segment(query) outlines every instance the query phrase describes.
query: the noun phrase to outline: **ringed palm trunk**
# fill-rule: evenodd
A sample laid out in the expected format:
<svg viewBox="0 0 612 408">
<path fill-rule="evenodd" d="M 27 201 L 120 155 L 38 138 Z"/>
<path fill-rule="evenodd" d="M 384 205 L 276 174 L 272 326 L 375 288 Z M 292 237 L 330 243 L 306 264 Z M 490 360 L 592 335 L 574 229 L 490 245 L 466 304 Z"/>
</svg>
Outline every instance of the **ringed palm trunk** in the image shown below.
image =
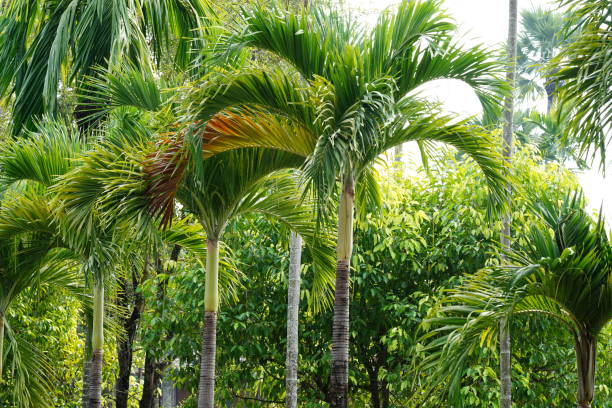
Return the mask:
<svg viewBox="0 0 612 408">
<path fill-rule="evenodd" d="M 218 305 L 218 272 L 219 256 L 218 239 L 207 239 L 207 252 L 205 286 L 205 309 L 203 337 L 198 398 L 198 408 L 214 408 L 215 367 L 216 349 L 216 328 Z"/>
<path fill-rule="evenodd" d="M 511 88 L 511 93 L 505 98 L 504 107 L 503 148 L 504 158 L 510 167 L 512 162 L 513 134 L 514 92 L 516 79 L 517 29 L 517 0 L 509 0 L 509 23 L 507 47 L 507 66 L 506 79 Z M 501 384 L 500 397 L 500 408 L 512 408 L 511 387 L 511 345 L 509 323 L 505 318 L 500 323 L 500 380 Z M 511 217 L 510 210 L 503 218 L 503 224 L 501 240 L 502 245 L 506 248 L 510 248 L 511 227 L 510 229 Z M 507 185 L 509 198 L 511 195 L 511 191 L 512 185 Z M 509 207 L 513 204 L 509 201 Z"/>
<path fill-rule="evenodd" d="M 104 314 L 104 283 L 97 280 L 94 284 L 93 310 L 92 345 L 92 357 L 89 375 L 89 408 L 101 408 L 101 391 L 103 356 L 104 336 L 103 332 Z"/>
<path fill-rule="evenodd" d="M 594 396 L 596 361 L 596 348 L 597 344 L 596 337 L 586 333 L 581 333 L 576 338 L 575 345 L 577 364 L 578 383 L 577 404 L 578 408 L 590 408 Z"/>
<path fill-rule="evenodd" d="M 89 404 L 89 383 L 91 368 L 91 343 L 92 333 L 91 333 L 93 322 L 91 314 L 87 313 L 85 321 L 85 331 L 84 354 L 83 375 L 82 379 L 83 383 L 82 396 L 82 408 L 88 408 Z"/>
<path fill-rule="evenodd" d="M 300 279 L 302 239 L 299 234 L 292 232 L 290 242 L 290 259 L 288 283 L 288 300 L 287 323 L 287 345 L 286 368 L 286 408 L 297 408 L 298 370 L 298 361 L 299 313 L 300 291 Z"/>
<path fill-rule="evenodd" d="M 331 367 L 330 384 L 330 403 L 332 408 L 346 408 L 348 397 L 348 366 L 349 344 L 349 320 L 350 292 L 349 288 L 350 278 L 350 260 L 352 252 L 353 242 L 354 183 L 352 176 L 344 176 L 340 200 L 338 226 L 337 262 L 332 338 Z"/>
</svg>

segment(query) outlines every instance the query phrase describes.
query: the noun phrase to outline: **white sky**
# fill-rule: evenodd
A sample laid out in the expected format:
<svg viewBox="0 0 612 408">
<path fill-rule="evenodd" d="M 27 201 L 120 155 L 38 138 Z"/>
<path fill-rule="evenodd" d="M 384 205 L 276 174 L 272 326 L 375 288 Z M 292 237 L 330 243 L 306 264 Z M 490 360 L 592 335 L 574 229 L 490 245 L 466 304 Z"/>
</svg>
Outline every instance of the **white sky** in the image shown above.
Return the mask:
<svg viewBox="0 0 612 408">
<path fill-rule="evenodd" d="M 491 47 L 501 47 L 507 38 L 508 24 L 508 0 L 445 0 L 442 4 L 450 16 L 454 18 L 458 26 L 458 34 L 466 44 L 482 43 Z M 448 110 L 463 115 L 469 116 L 481 113 L 481 107 L 476 97 L 466 85 L 456 81 L 437 81 L 425 91 L 429 95 L 440 100 Z M 612 177 L 604 178 L 597 170 L 597 163 L 594 168 L 577 175 L 589 201 L 589 206 L 593 209 L 599 210 L 603 203 L 603 209 L 609 224 L 612 220 Z M 364 18 L 370 23 L 374 23 L 378 14 L 386 8 L 398 4 L 398 0 L 346 0 L 345 3 L 365 14 Z M 518 0 L 519 18 L 519 32 L 520 30 L 520 10 L 540 6 L 547 9 L 552 9 L 556 7 L 556 2 L 549 0 Z M 408 147 L 407 151 L 416 155 L 416 150 Z M 543 100 L 538 106 L 542 109 L 545 104 Z M 415 156 L 408 160 L 416 160 Z"/>
</svg>

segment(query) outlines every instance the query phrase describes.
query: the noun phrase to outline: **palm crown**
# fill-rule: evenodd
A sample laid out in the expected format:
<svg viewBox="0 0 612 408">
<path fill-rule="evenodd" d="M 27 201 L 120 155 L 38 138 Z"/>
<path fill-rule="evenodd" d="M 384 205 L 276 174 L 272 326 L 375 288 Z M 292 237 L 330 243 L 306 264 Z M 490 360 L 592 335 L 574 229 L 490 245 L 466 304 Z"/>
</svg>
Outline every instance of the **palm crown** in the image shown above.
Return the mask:
<svg viewBox="0 0 612 408">
<path fill-rule="evenodd" d="M 230 114 L 239 112 L 262 128 L 250 138 L 250 143 L 287 148 L 287 132 L 276 128 L 289 125 L 297 131 L 290 146 L 303 143 L 304 152 L 316 141 L 304 168 L 324 194 L 330 192 L 338 175 L 349 174 L 355 179 L 381 153 L 393 146 L 408 140 L 435 140 L 443 134 L 455 133 L 455 137 L 442 140 L 447 143 L 466 142 L 460 147 L 470 153 L 477 145 L 484 150 L 490 148 L 489 141 L 464 123 L 452 123 L 452 117 L 432 114 L 436 108 L 417 96 L 418 87 L 430 81 L 442 78 L 453 78 L 463 80 L 474 89 L 482 104 L 487 117 L 494 117 L 498 110 L 498 98 L 505 88 L 496 76 L 500 67 L 479 47 L 465 50 L 450 40 L 449 33 L 454 27 L 435 1 L 403 2 L 396 14 L 384 14 L 372 31 L 368 32 L 338 11 L 312 6 L 309 11 L 299 15 L 276 9 L 266 10 L 262 7 L 245 9 L 235 28 L 212 51 L 213 55 L 231 55 L 242 47 L 253 47 L 270 51 L 290 63 L 295 72 L 265 69 L 255 72 L 247 70 L 211 74 L 188 95 L 188 119 L 203 128 L 202 133 L 217 129 L 223 134 L 222 122 L 231 121 L 235 130 L 240 116 Z M 214 137 L 206 148 L 212 151 L 230 147 L 232 142 L 223 137 Z M 409 125 L 416 120 L 422 125 L 432 119 L 437 120 L 435 124 L 412 131 Z M 385 132 L 390 123 L 392 129 L 407 128 L 402 132 Z M 486 155 L 481 151 L 473 150 L 476 160 Z M 493 163 L 482 161 L 483 167 L 490 167 Z M 278 135 L 277 140 L 271 140 L 270 134 Z"/>
</svg>

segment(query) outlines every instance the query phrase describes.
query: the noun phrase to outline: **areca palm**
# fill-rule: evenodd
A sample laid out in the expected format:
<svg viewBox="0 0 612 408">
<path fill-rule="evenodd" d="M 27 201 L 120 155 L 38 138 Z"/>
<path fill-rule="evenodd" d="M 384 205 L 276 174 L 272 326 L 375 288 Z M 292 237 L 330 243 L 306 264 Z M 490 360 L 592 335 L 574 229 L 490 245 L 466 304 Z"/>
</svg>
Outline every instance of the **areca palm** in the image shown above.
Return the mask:
<svg viewBox="0 0 612 408">
<path fill-rule="evenodd" d="M 29 344 L 10 329 L 7 319 L 7 311 L 15 300 L 42 287 L 54 287 L 65 290 L 84 301 L 84 282 L 77 272 L 77 259 L 74 253 L 68 249 L 56 227 L 51 203 L 40 181 L 47 180 L 58 168 L 40 166 L 33 168 L 16 165 L 13 142 L 2 147 L 0 161 L 2 192 L 0 202 L 0 378 L 1 381 L 4 361 L 11 361 L 14 385 L 13 393 L 16 401 L 20 406 L 47 406 L 50 402 L 46 396 L 49 390 L 52 371 L 49 363 L 35 346 Z M 4 348 L 5 336 L 8 340 L 8 348 Z M 63 163 L 58 163 L 60 169 Z"/>
<path fill-rule="evenodd" d="M 199 221 L 206 233 L 206 276 L 204 305 L 205 309 L 198 402 L 198 406 L 214 407 L 214 395 L 216 339 L 216 325 L 219 302 L 219 247 L 225 228 L 233 218 L 257 212 L 280 221 L 303 236 L 312 252 L 318 271 L 315 281 L 315 289 L 321 294 L 329 288 L 331 259 L 325 249 L 325 236 L 319 236 L 311 219 L 311 209 L 300 202 L 300 195 L 293 177 L 286 173 L 287 169 L 299 166 L 304 160 L 301 156 L 280 151 L 260 148 L 244 148 L 220 154 L 202 161 L 203 153 L 187 149 L 180 137 L 171 137 L 156 144 L 149 142 L 119 145 L 111 142 L 87 155 L 82 166 L 66 177 L 62 187 L 66 207 L 85 214 L 92 210 L 127 220 L 133 225 L 147 225 L 160 216 L 163 226 L 171 223 L 176 201 Z"/>
<path fill-rule="evenodd" d="M 568 330 L 575 342 L 578 384 L 577 403 L 579 407 L 590 407 L 594 396 L 596 343 L 597 336 L 612 317 L 612 250 L 602 219 L 593 220 L 584 209 L 585 203 L 580 193 L 569 193 L 562 203 L 544 200 L 533 206 L 542 223 L 532 227 L 525 242 L 517 244 L 508 254 L 512 265 L 484 270 L 470 277 L 459 287 L 450 291 L 440 306 L 439 316 L 429 319 L 426 325 L 434 328 L 427 337 L 432 338 L 427 349 L 432 352 L 423 367 L 437 368 L 438 380 L 450 378 L 451 397 L 457 399 L 464 364 L 472 352 L 483 344 L 493 343 L 501 320 L 511 316 L 533 314 L 557 320 Z"/>
<path fill-rule="evenodd" d="M 77 119 L 88 120 L 87 102 L 90 96 L 84 77 L 97 74 L 95 67 L 123 63 L 128 60 L 145 64 L 149 45 L 158 61 L 162 60 L 171 43 L 176 45 L 176 54 L 173 61 L 185 68 L 196 55 L 194 35 L 204 8 L 204 3 L 198 0 L 139 0 L 123 1 L 79 0 L 16 0 L 9 3 L 0 16 L 0 59 L 4 62 L 0 68 L 0 95 L 15 94 L 13 112 L 13 133 L 18 133 L 23 127 L 32 128 L 35 118 L 45 113 L 54 116 L 58 110 L 58 92 L 74 86 L 79 99 L 75 111 Z"/>
<path fill-rule="evenodd" d="M 418 97 L 418 87 L 434 79 L 451 78 L 463 80 L 475 90 L 489 119 L 497 114 L 503 86 L 497 77 L 499 66 L 479 47 L 465 50 L 449 39 L 453 24 L 440 10 L 437 1 L 403 2 L 395 13 L 384 13 L 372 31 L 368 32 L 340 11 L 313 6 L 304 14 L 295 14 L 282 9 L 246 8 L 235 27 L 211 53 L 216 56 L 245 47 L 264 49 L 288 61 L 294 72 L 266 69 L 216 72 L 206 77 L 188 96 L 187 119 L 194 123 L 193 145 L 200 146 L 204 137 L 204 149 L 212 154 L 237 147 L 264 146 L 280 149 L 305 156 L 304 173 L 311 191 L 315 193 L 321 208 L 336 190 L 338 179 L 341 183 L 338 222 L 337 265 L 333 335 L 330 401 L 333 407 L 346 407 L 348 382 L 348 344 L 349 276 L 356 188 L 358 193 L 369 189 L 376 197 L 372 163 L 385 151 L 407 141 L 414 140 L 424 144 L 437 141 L 455 146 L 477 160 L 493 187 L 495 200 L 502 194 L 498 162 L 493 142 L 472 126 L 442 114 L 433 105 Z"/>
<path fill-rule="evenodd" d="M 70 171 L 74 166 L 77 158 L 85 147 L 79 140 L 79 133 L 77 129 L 51 120 L 44 120 L 38 124 L 36 133 L 31 133 L 28 139 L 8 142 L 0 161 L 4 182 L 8 184 L 24 183 L 32 185 L 42 193 L 32 198 L 32 202 L 48 203 L 49 208 L 53 204 L 53 210 L 48 209 L 48 225 L 40 225 L 36 218 L 30 220 L 31 226 L 53 234 L 61 247 L 68 248 L 81 265 L 86 274 L 93 277 L 93 317 L 92 340 L 92 361 L 89 379 L 89 406 L 96 406 L 100 405 L 104 310 L 104 287 L 105 271 L 116 254 L 116 246 L 113 242 L 111 230 L 90 224 L 87 228 L 78 228 L 70 214 L 63 211 L 54 190 L 55 185 L 61 176 Z M 91 214 L 90 219 L 95 220 L 97 215 Z"/>
<path fill-rule="evenodd" d="M 9 141 L 0 159 L 3 180 L 6 185 L 32 184 L 37 196 L 29 196 L 14 205 L 8 221 L 0 225 L 1 231 L 7 233 L 18 227 L 29 228 L 32 232 L 50 234 L 56 239 L 48 244 L 69 249 L 74 259 L 78 260 L 81 269 L 93 282 L 93 310 L 91 346 L 91 363 L 88 379 L 88 407 L 101 406 L 101 377 L 103 360 L 104 328 L 110 325 L 105 319 L 105 290 L 119 264 L 125 260 L 134 263 L 135 244 L 141 246 L 144 241 L 151 242 L 160 239 L 169 243 L 177 243 L 195 251 L 201 244 L 196 233 L 184 228 L 175 228 L 158 238 L 153 228 L 137 228 L 138 234 L 132 232 L 132 224 L 127 225 L 124 219 L 105 219 L 91 206 L 76 209 L 65 203 L 74 191 L 67 190 L 63 179 L 76 172 L 87 146 L 81 142 L 78 130 L 54 121 L 47 120 L 39 123 L 37 132 L 30 135 L 28 140 Z M 43 214 L 22 212 L 41 204 L 47 212 Z M 124 253 L 132 253 L 131 258 L 126 257 Z M 122 126 L 121 131 L 127 131 L 128 127 Z"/>
</svg>

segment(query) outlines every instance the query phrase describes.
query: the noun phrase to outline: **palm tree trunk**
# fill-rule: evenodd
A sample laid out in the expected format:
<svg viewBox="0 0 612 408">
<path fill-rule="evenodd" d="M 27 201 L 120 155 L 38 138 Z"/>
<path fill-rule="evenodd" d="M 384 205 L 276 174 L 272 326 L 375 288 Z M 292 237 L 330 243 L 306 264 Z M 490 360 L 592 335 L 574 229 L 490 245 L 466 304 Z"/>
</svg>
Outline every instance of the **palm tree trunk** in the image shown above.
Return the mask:
<svg viewBox="0 0 612 408">
<path fill-rule="evenodd" d="M 198 398 L 198 408 L 214 408 L 215 367 L 216 347 L 216 326 L 218 306 L 218 271 L 219 255 L 218 240 L 214 239 L 207 239 L 207 246 L 206 278 L 205 285 L 205 309 L 203 337 Z"/>
<path fill-rule="evenodd" d="M 85 347 L 84 354 L 83 375 L 82 379 L 83 383 L 82 396 L 82 408 L 88 408 L 89 402 L 89 381 L 91 369 L 91 351 L 90 353 L 91 345 L 91 337 L 90 333 L 86 333 L 85 342 L 84 349 Z M 89 327 L 85 329 L 89 332 Z"/>
<path fill-rule="evenodd" d="M 507 47 L 507 68 L 506 79 L 511 88 L 511 94 L 506 97 L 504 103 L 503 151 L 504 157 L 510 167 L 512 161 L 513 141 L 513 129 L 514 95 L 516 79 L 517 29 L 517 0 L 509 0 L 509 23 Z M 500 404 L 501 408 L 512 408 L 511 387 L 511 345 L 509 323 L 505 318 L 500 323 L 500 381 L 501 379 Z M 503 247 L 510 248 L 511 227 L 510 229 L 511 217 L 511 209 L 504 215 L 501 242 Z M 512 186 L 508 185 L 509 201 Z M 510 208 L 511 202 L 508 203 Z"/>
<path fill-rule="evenodd" d="M 300 285 L 301 256 L 302 246 L 302 237 L 298 234 L 292 231 L 290 242 L 290 259 L 288 283 L 288 300 L 287 323 L 287 345 L 286 368 L 286 408 L 297 408 L 298 370 L 298 360 L 299 356 L 298 351 L 299 321 Z"/>
<path fill-rule="evenodd" d="M 82 391 L 82 398 L 81 404 L 82 408 L 88 408 L 89 404 L 89 381 L 91 369 L 91 359 L 92 353 L 91 347 L 93 320 L 92 310 L 86 309 L 84 312 L 84 332 L 85 338 L 84 345 L 83 362 Z"/>
<path fill-rule="evenodd" d="M 344 176 L 339 209 L 337 255 L 337 263 L 332 340 L 330 387 L 330 404 L 332 408 L 346 408 L 348 396 L 348 366 L 349 344 L 349 320 L 350 292 L 349 288 L 350 278 L 350 260 L 352 252 L 353 242 L 354 182 L 352 176 Z"/>
<path fill-rule="evenodd" d="M 403 144 L 398 144 L 394 149 L 394 161 L 401 164 L 402 163 L 403 149 Z"/>
<path fill-rule="evenodd" d="M 501 397 L 501 402 L 500 406 L 503 408 L 511 408 L 512 405 L 511 400 L 511 339 L 508 320 L 504 318 L 500 323 L 500 363 Z"/>
<path fill-rule="evenodd" d="M 576 337 L 575 344 L 577 364 L 578 383 L 577 404 L 578 408 L 590 408 L 594 396 L 596 361 L 596 353 L 597 341 L 595 337 L 587 333 L 582 333 Z"/>
<path fill-rule="evenodd" d="M 93 313 L 92 344 L 92 358 L 89 376 L 89 408 L 101 408 L 101 391 L 103 356 L 104 335 L 103 333 L 104 311 L 104 287 L 103 282 L 94 282 Z"/>
<path fill-rule="evenodd" d="M 4 346 L 3 348 L 4 340 L 4 328 L 5 324 L 4 319 L 4 313 L 0 311 L 0 382 L 2 378 L 3 368 Z"/>
</svg>

